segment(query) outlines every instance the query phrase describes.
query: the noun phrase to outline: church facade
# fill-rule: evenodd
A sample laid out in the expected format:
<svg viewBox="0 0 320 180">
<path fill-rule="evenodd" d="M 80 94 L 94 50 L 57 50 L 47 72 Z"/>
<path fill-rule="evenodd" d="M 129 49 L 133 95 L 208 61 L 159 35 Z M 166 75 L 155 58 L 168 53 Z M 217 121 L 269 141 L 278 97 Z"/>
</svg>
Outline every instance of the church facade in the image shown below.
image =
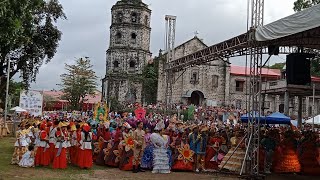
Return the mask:
<svg viewBox="0 0 320 180">
<path fill-rule="evenodd" d="M 111 12 L 110 41 L 109 48 L 106 53 L 106 75 L 103 81 L 103 101 L 108 101 L 112 98 L 122 103 L 126 103 L 141 102 L 142 96 L 142 84 L 138 81 L 136 77 L 141 76 L 144 65 L 151 59 L 150 44 L 150 40 L 151 26 L 150 28 L 151 11 L 146 4 L 145 4 L 140 0 L 120 0 L 112 7 Z"/>
<path fill-rule="evenodd" d="M 171 104 L 192 104 L 204 106 L 229 106 L 231 105 L 239 109 L 246 109 L 247 102 L 249 97 L 247 89 L 249 80 L 249 67 L 231 65 L 228 60 L 222 60 L 214 60 L 204 65 L 196 65 L 179 72 L 175 72 L 174 77 L 174 83 L 172 86 L 172 91 Z M 274 112 L 283 112 L 289 115 L 297 116 L 299 100 L 298 96 L 292 94 L 287 96 L 288 109 L 285 111 L 286 98 L 285 92 L 277 94 L 265 94 L 262 98 L 264 103 L 262 104 L 265 113 L 269 111 Z M 262 68 L 262 89 L 265 90 L 274 91 L 272 89 L 278 90 L 285 87 L 286 81 L 283 77 L 283 70 L 275 69 Z M 175 48 L 175 58 L 180 58 L 207 47 L 196 35 L 195 37 Z M 158 84 L 157 101 L 160 103 L 166 103 L 166 90 L 167 86 L 166 81 L 166 75 L 164 69 L 166 53 L 164 56 L 164 60 L 159 63 L 159 71 Z M 303 116 L 310 116 L 312 113 L 312 96 L 305 95 L 302 99 L 302 108 Z M 316 96 L 315 103 L 315 113 L 320 113 L 320 96 Z M 320 89 L 320 78 L 312 77 L 312 82 L 316 84 L 317 89 Z M 312 91 L 309 87 L 309 92 L 313 92 Z"/>
</svg>

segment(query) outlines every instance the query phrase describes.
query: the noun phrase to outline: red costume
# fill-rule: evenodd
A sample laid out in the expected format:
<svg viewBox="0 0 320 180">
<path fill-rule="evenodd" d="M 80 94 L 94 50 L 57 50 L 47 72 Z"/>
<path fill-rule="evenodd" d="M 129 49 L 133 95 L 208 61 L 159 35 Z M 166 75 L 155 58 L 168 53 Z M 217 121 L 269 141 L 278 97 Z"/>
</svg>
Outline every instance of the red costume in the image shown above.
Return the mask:
<svg viewBox="0 0 320 180">
<path fill-rule="evenodd" d="M 66 150 L 67 148 L 65 138 L 65 133 L 61 130 L 57 130 L 56 134 L 57 140 L 57 142 L 55 146 L 55 154 L 53 162 L 53 169 L 63 169 L 67 168 L 67 154 Z"/>
<path fill-rule="evenodd" d="M 84 127 L 83 125 L 83 131 L 81 134 L 81 138 L 79 152 L 79 164 L 78 164 L 80 168 L 91 168 L 93 164 L 92 153 L 92 140 L 94 139 L 93 134 L 92 132 L 88 132 L 90 131 L 90 127 L 89 125 L 85 125 Z"/>
<path fill-rule="evenodd" d="M 214 137 L 210 137 L 206 151 L 205 164 L 205 168 L 207 169 L 211 169 L 216 170 L 221 162 L 225 154 L 224 154 L 220 152 L 220 148 L 222 144 L 222 138 L 217 136 L 212 136 Z"/>
<path fill-rule="evenodd" d="M 48 139 L 47 133 L 44 129 L 46 128 L 44 127 L 43 127 L 39 129 L 42 129 L 39 133 L 40 142 L 37 149 L 35 159 L 35 166 L 48 166 L 50 163 L 50 155 Z"/>
</svg>

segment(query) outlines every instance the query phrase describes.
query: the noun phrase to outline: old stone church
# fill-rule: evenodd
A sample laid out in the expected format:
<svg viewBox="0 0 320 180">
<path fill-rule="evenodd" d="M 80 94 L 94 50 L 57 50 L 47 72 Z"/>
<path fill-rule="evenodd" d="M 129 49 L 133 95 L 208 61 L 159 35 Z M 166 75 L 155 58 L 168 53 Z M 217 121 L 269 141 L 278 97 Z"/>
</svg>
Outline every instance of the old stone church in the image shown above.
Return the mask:
<svg viewBox="0 0 320 180">
<path fill-rule="evenodd" d="M 142 85 L 137 79 L 142 73 L 143 67 L 151 60 L 150 45 L 150 35 L 151 29 L 150 25 L 151 15 L 151 10 L 140 0 L 120 0 L 111 8 L 112 22 L 110 28 L 110 43 L 107 51 L 106 70 L 106 75 L 103 81 L 103 101 L 113 98 L 122 103 L 142 102 Z M 242 109 L 246 108 L 246 99 L 248 98 L 246 86 L 248 81 L 248 74 L 244 73 L 250 71 L 246 67 L 231 65 L 228 60 L 215 60 L 203 65 L 195 66 L 188 68 L 183 71 L 175 73 L 171 103 L 178 104 L 180 103 L 213 106 L 231 105 Z M 282 91 L 280 94 L 265 94 L 264 107 L 265 111 L 275 111 L 286 112 L 286 114 L 297 114 L 299 100 L 297 96 Z M 267 88 L 274 92 L 272 89 L 280 90 L 284 88 L 285 80 L 282 75 L 283 71 L 276 69 L 272 69 L 262 68 L 263 89 Z M 196 36 L 175 48 L 175 58 L 179 58 L 193 53 L 199 50 L 206 48 L 208 46 Z M 158 83 L 157 102 L 166 103 L 166 79 L 164 69 L 164 65 L 165 61 L 159 63 L 159 72 Z M 303 97 L 301 101 L 304 116 L 311 115 L 311 95 Z M 315 101 L 316 112 L 320 113 L 320 96 Z M 313 77 L 312 82 L 317 84 L 320 90 L 320 78 Z"/>
</svg>

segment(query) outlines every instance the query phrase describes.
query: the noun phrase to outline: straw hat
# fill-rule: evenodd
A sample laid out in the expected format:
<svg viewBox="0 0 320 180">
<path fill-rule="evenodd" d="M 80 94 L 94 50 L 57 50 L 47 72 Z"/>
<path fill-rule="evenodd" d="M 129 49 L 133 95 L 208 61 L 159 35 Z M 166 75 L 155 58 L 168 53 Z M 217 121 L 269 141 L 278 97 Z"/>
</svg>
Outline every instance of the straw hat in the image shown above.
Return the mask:
<svg viewBox="0 0 320 180">
<path fill-rule="evenodd" d="M 61 121 L 58 126 L 61 127 L 65 127 L 69 125 L 69 123 L 65 122 L 63 122 Z"/>
<path fill-rule="evenodd" d="M 201 131 L 201 132 L 205 132 L 209 130 L 207 126 L 206 126 L 202 128 Z"/>
</svg>

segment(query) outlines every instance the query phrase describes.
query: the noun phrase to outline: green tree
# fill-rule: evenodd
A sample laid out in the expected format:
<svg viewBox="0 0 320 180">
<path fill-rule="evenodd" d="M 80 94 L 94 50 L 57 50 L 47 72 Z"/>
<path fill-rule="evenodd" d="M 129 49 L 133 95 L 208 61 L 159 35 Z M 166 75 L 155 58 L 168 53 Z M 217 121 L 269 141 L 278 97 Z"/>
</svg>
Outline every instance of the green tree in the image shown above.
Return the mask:
<svg viewBox="0 0 320 180">
<path fill-rule="evenodd" d="M 12 80 L 10 80 L 9 89 L 9 97 L 11 102 L 11 106 L 19 106 L 20 97 L 20 93 L 23 89 L 24 91 L 24 86 L 23 82 L 16 82 Z M 5 101 L 6 93 L 5 91 L 2 91 L 0 100 L 1 104 L 0 106 L 3 108 L 4 108 L 5 104 L 4 105 Z"/>
<path fill-rule="evenodd" d="M 315 5 L 320 3 L 320 0 L 296 0 L 294 3 L 294 9 L 293 7 L 294 11 L 296 11 L 297 12 Z"/>
<path fill-rule="evenodd" d="M 31 82 L 34 82 L 39 69 L 44 62 L 49 62 L 53 57 L 57 50 L 58 44 L 62 34 L 55 25 L 58 20 L 66 18 L 63 9 L 58 0 L 1 0 L 0 5 L 0 86 L 0 91 L 5 91 L 7 74 L 8 69 L 7 66 L 8 58 L 11 58 L 10 78 L 14 76 L 16 73 L 20 72 L 25 87 L 27 88 Z"/>
<path fill-rule="evenodd" d="M 275 63 L 275 64 L 270 66 L 271 69 L 278 69 L 282 70 L 286 64 L 287 63 Z"/>
<path fill-rule="evenodd" d="M 96 87 L 97 85 L 96 80 L 97 82 L 97 77 L 94 70 L 92 69 L 93 65 L 91 65 L 90 59 L 87 57 L 83 58 L 81 58 L 77 59 L 75 64 L 71 65 L 65 64 L 65 69 L 67 72 L 61 75 L 60 76 L 62 81 L 60 85 L 64 94 L 62 98 L 69 101 L 72 110 L 79 110 L 82 106 L 82 104 L 86 101 L 85 97 L 88 95 L 95 95 Z"/>
<path fill-rule="evenodd" d="M 142 76 L 143 90 L 143 96 L 144 102 L 149 104 L 154 103 L 156 103 L 157 99 L 158 78 L 158 70 L 159 58 L 154 58 L 156 59 L 152 62 L 148 62 L 150 63 L 146 64 L 143 70 Z"/>
<path fill-rule="evenodd" d="M 54 105 L 57 100 L 57 99 L 51 96 L 47 95 L 43 95 L 43 101 L 44 109 L 48 110 L 52 110 L 52 109 Z"/>
<path fill-rule="evenodd" d="M 320 0 L 296 0 L 294 3 L 294 11 L 300 11 L 304 9 L 308 8 L 315 5 L 320 4 Z M 320 59 L 318 58 L 317 58 L 311 61 L 311 67 L 310 72 L 311 70 L 311 75 L 315 76 L 319 76 L 320 78 Z"/>
</svg>

